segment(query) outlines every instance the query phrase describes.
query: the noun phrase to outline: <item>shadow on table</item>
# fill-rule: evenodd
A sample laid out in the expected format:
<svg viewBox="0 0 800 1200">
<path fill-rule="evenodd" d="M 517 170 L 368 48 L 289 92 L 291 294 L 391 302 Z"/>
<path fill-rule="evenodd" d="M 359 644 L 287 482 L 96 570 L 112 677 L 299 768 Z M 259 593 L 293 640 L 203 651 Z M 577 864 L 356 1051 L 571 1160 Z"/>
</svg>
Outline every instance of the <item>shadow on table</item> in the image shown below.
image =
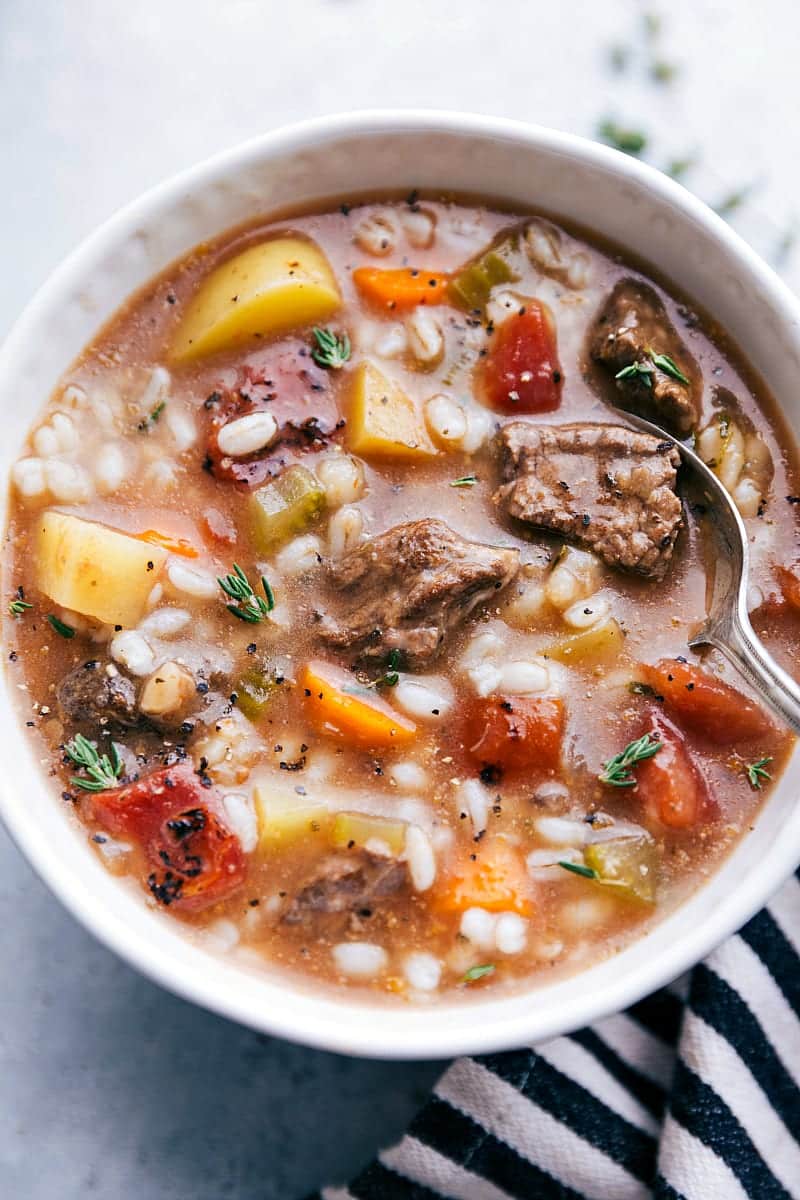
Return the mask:
<svg viewBox="0 0 800 1200">
<path fill-rule="evenodd" d="M 400 1132 L 442 1069 L 442 1064 L 373 1062 L 312 1051 L 250 1032 L 169 995 L 132 971 L 81 929 L 34 876 L 0 828 L 0 1193 L 35 1200 L 82 1200 L 88 1194 L 110 1200 L 191 1199 L 290 1200 L 325 1182 L 342 1180 Z"/>
</svg>

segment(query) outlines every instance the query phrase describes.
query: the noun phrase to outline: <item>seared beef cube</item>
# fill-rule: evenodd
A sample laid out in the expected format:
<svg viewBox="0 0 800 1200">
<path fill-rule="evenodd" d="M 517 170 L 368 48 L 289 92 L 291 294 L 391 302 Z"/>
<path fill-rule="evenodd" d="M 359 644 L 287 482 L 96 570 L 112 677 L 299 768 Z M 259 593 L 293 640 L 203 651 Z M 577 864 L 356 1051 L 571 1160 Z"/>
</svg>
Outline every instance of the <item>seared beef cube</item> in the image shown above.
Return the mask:
<svg viewBox="0 0 800 1200">
<path fill-rule="evenodd" d="M 535 527 L 554 532 L 595 552 L 608 564 L 655 578 L 664 576 L 681 522 L 681 505 L 675 490 L 679 453 L 671 444 L 621 426 L 585 423 L 561 426 L 541 426 L 521 421 L 506 425 L 500 435 L 505 483 L 494 496 L 511 517 Z"/>
<path fill-rule="evenodd" d="M 394 527 L 359 546 L 330 568 L 330 580 L 346 602 L 346 611 L 336 617 L 324 615 L 320 628 L 322 638 L 332 646 L 359 651 L 362 657 L 384 658 L 392 650 L 400 651 L 404 665 L 413 668 L 430 661 L 440 650 L 447 635 L 477 606 L 511 582 L 518 570 L 519 551 L 468 541 L 437 519 L 425 519 Z"/>
<path fill-rule="evenodd" d="M 319 865 L 313 877 L 291 900 L 281 918 L 287 924 L 309 924 L 316 916 L 349 915 L 370 908 L 377 902 L 399 892 L 409 880 L 406 864 L 395 859 L 378 857 L 367 852 L 354 854 L 341 854 L 327 858 Z"/>
<path fill-rule="evenodd" d="M 623 406 L 680 434 L 688 434 L 697 423 L 700 411 L 700 379 L 697 365 L 673 326 L 657 293 L 650 286 L 628 277 L 617 284 L 607 299 L 596 321 L 590 343 L 590 355 L 617 376 L 622 371 L 631 370 L 616 381 Z M 659 356 L 665 356 L 676 367 L 674 372 L 662 358 L 659 367 Z"/>
<path fill-rule="evenodd" d="M 131 679 L 112 664 L 106 664 L 96 660 L 89 660 L 71 671 L 61 682 L 57 690 L 57 698 L 65 715 L 77 723 L 106 727 L 134 727 L 140 720 L 135 685 Z M 111 666 L 111 673 L 106 669 Z"/>
</svg>

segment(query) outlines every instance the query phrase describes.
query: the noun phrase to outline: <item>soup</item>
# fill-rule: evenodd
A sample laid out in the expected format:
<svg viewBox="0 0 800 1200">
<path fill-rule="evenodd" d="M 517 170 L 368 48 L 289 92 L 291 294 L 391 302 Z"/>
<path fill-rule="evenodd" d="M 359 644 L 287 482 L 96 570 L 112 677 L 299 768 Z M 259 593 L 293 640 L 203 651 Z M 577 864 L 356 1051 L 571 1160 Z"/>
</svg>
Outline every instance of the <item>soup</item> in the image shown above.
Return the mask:
<svg viewBox="0 0 800 1200">
<path fill-rule="evenodd" d="M 800 633 L 800 567 L 795 563 L 797 467 L 775 410 L 721 331 L 638 264 L 583 233 L 482 203 L 423 199 L 416 195 L 279 217 L 202 245 L 130 300 L 63 377 L 12 472 L 12 505 L 5 552 L 7 661 L 23 720 L 75 825 L 109 869 L 194 938 L 264 969 L 404 1000 L 521 987 L 581 969 L 644 933 L 706 878 L 745 830 L 790 750 L 791 740 L 710 654 L 703 661 L 686 646 L 703 622 L 714 563 L 701 503 L 684 490 L 675 449 L 625 423 L 628 408 L 693 442 L 733 495 L 752 539 L 752 618 L 777 658 L 792 667 Z"/>
</svg>

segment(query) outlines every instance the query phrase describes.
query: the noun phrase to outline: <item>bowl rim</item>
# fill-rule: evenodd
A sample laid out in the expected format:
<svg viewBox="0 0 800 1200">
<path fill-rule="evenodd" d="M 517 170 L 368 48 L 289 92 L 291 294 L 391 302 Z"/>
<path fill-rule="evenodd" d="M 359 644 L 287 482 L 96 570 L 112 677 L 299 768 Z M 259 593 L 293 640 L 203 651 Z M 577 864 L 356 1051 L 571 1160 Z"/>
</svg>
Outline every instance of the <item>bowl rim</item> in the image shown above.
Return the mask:
<svg viewBox="0 0 800 1200">
<path fill-rule="evenodd" d="M 760 909 L 800 862 L 800 845 L 791 838 L 777 838 L 771 850 L 769 869 L 740 889 L 733 889 L 688 936 L 671 944 L 667 950 L 607 983 L 600 996 L 576 984 L 587 972 L 578 972 L 570 978 L 576 983 L 568 1015 L 553 1011 L 545 1019 L 533 1003 L 525 1015 L 496 1023 L 473 1020 L 469 1031 L 429 1032 L 424 1027 L 402 1028 L 403 1010 L 391 1010 L 397 1020 L 377 1036 L 367 1022 L 337 1026 L 335 1016 L 299 1017 L 289 1004 L 280 1011 L 264 1012 L 235 992 L 214 985 L 212 970 L 183 974 L 143 939 L 132 939 L 121 915 L 106 912 L 61 862 L 15 800 L 6 772 L 0 775 L 0 815 L 16 846 L 69 912 L 100 941 L 151 980 L 187 1000 L 257 1030 L 317 1048 L 347 1054 L 394 1059 L 440 1058 L 510 1049 L 566 1033 L 617 1012 L 679 976 L 739 928 Z M 405 133 L 451 133 L 464 136 L 499 138 L 564 155 L 639 183 L 646 191 L 670 204 L 717 242 L 757 280 L 770 307 L 782 322 L 800 330 L 800 303 L 776 274 L 722 218 L 677 182 L 652 167 L 623 153 L 580 136 L 513 119 L 445 109 L 363 109 L 309 119 L 280 127 L 211 156 L 155 185 L 112 215 L 78 244 L 36 291 L 0 346 L 0 378 L 12 370 L 15 358 L 23 352 L 52 293 L 73 288 L 85 275 L 87 266 L 120 236 L 148 218 L 154 209 L 177 201 L 208 178 L 258 159 L 318 146 L 327 139 Z M 385 1005 L 349 1004 L 338 997 L 337 1004 L 377 1014 Z M 477 1017 L 484 1005 L 474 998 L 468 1008 Z M 324 1009 L 328 991 L 320 987 L 318 1009 Z M 112 313 L 99 316 L 98 328 Z"/>
</svg>

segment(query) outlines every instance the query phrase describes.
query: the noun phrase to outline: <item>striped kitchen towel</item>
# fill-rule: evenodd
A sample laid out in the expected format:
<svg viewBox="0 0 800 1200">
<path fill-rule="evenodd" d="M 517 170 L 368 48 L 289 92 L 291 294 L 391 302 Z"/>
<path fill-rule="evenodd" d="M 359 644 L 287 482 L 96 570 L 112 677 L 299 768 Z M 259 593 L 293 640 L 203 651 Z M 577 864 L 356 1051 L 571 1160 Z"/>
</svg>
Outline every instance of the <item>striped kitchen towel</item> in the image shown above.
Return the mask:
<svg viewBox="0 0 800 1200">
<path fill-rule="evenodd" d="M 328 1187 L 309 1200 L 551 1200 L 780 1200 L 800 1197 L 800 871 L 759 915 L 683 979 L 619 1014 L 581 1031 L 533 1048 L 456 1061 L 449 1067 L 401 1141 L 383 1152 L 346 1187 Z"/>
</svg>

